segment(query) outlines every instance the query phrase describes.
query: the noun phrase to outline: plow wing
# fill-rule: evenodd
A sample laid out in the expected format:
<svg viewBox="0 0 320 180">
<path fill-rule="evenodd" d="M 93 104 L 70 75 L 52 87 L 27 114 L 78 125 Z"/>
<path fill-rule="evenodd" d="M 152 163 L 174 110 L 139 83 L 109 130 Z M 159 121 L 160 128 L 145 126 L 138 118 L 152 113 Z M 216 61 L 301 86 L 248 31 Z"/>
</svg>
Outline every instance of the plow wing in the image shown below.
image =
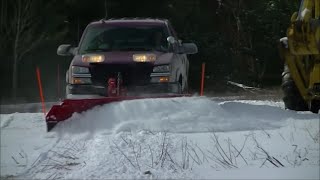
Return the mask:
<svg viewBox="0 0 320 180">
<path fill-rule="evenodd" d="M 47 114 L 46 117 L 47 131 L 50 131 L 56 124 L 69 118 L 76 112 L 76 113 L 80 113 L 84 111 L 88 110 L 96 106 L 107 104 L 109 103 L 122 101 L 129 100 L 141 99 L 152 98 L 172 98 L 176 97 L 191 96 L 188 94 L 184 94 L 186 95 L 179 94 L 181 95 L 167 95 L 163 96 L 143 97 L 130 96 L 118 97 L 109 97 L 93 99 L 64 99 L 60 105 L 54 105 Z"/>
</svg>

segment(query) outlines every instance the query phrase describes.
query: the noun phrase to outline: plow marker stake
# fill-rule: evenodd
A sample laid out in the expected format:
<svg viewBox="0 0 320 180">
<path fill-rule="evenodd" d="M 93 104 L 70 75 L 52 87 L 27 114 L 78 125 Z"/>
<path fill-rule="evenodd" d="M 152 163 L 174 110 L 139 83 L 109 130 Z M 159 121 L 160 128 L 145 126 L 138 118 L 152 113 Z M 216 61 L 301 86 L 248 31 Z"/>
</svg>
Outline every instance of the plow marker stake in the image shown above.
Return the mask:
<svg viewBox="0 0 320 180">
<path fill-rule="evenodd" d="M 203 96 L 204 92 L 204 84 L 205 70 L 205 63 L 202 63 L 202 67 L 201 80 L 200 95 L 201 96 Z"/>
<path fill-rule="evenodd" d="M 41 80 L 40 71 L 38 67 L 37 66 L 36 71 L 38 84 L 40 97 L 42 106 L 42 110 L 44 114 L 45 115 L 46 115 L 46 111 L 44 102 L 44 98 L 43 93 Z"/>
</svg>

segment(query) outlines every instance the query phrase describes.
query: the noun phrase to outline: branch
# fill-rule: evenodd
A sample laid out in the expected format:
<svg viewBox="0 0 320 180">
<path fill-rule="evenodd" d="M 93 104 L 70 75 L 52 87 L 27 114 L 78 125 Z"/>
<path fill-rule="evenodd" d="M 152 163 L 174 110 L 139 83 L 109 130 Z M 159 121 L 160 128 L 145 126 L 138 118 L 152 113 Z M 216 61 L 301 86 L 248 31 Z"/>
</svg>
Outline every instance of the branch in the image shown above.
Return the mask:
<svg viewBox="0 0 320 180">
<path fill-rule="evenodd" d="M 236 86 L 245 90 L 261 90 L 258 88 L 248 86 L 238 83 L 230 81 L 229 81 L 226 83 Z"/>
<path fill-rule="evenodd" d="M 22 58 L 25 54 L 29 52 L 39 44 L 40 44 L 40 42 L 44 39 L 45 35 L 44 32 L 40 37 L 33 42 L 30 46 L 25 46 L 24 50 L 21 50 L 20 55 L 18 55 L 18 62 L 20 62 Z"/>
<path fill-rule="evenodd" d="M 131 158 L 127 158 L 129 157 L 119 148 L 117 144 L 113 141 L 113 142 L 115 146 L 121 153 L 129 162 L 136 170 L 136 167 L 130 159 Z"/>
</svg>

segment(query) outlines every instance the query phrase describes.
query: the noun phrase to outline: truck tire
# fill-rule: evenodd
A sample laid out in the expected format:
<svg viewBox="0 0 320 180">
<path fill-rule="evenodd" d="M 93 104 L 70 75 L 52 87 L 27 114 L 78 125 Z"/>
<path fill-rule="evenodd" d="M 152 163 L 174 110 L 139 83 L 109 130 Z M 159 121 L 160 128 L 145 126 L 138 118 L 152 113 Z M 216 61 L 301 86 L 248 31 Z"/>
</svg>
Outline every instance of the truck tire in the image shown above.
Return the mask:
<svg viewBox="0 0 320 180">
<path fill-rule="evenodd" d="M 319 109 L 320 111 L 320 100 L 313 100 L 311 103 L 310 111 L 313 113 L 317 114 L 320 113 Z"/>
<path fill-rule="evenodd" d="M 306 103 L 299 92 L 298 88 L 296 87 L 295 83 L 292 78 L 290 74 L 289 69 L 287 65 L 284 66 L 284 71 L 282 74 L 282 88 L 284 95 L 283 99 L 285 106 L 286 110 L 287 109 L 298 111 L 307 111 L 309 110 L 308 107 L 307 103 Z"/>
<path fill-rule="evenodd" d="M 184 87 L 183 86 L 183 80 L 182 75 L 180 75 L 179 79 L 178 83 L 179 81 L 179 85 L 181 89 L 181 93 L 183 94 L 187 94 L 188 92 L 188 86 L 186 83 Z"/>
</svg>

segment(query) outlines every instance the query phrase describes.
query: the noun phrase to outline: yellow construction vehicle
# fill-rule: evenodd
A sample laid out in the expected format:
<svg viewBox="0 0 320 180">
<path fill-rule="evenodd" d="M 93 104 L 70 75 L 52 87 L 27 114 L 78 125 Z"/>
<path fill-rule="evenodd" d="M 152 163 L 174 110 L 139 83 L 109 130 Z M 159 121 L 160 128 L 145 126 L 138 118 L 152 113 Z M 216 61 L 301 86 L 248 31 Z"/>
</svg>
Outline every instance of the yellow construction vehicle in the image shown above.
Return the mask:
<svg viewBox="0 0 320 180">
<path fill-rule="evenodd" d="M 280 39 L 280 54 L 284 61 L 284 71 L 282 74 L 282 89 L 284 93 L 284 98 L 283 98 L 286 108 L 291 110 L 302 111 L 309 110 L 314 113 L 318 113 L 320 108 L 320 33 L 320 0 L 301 0 L 299 12 L 294 13 L 291 18 L 291 23 L 287 31 L 287 37 Z"/>
</svg>

